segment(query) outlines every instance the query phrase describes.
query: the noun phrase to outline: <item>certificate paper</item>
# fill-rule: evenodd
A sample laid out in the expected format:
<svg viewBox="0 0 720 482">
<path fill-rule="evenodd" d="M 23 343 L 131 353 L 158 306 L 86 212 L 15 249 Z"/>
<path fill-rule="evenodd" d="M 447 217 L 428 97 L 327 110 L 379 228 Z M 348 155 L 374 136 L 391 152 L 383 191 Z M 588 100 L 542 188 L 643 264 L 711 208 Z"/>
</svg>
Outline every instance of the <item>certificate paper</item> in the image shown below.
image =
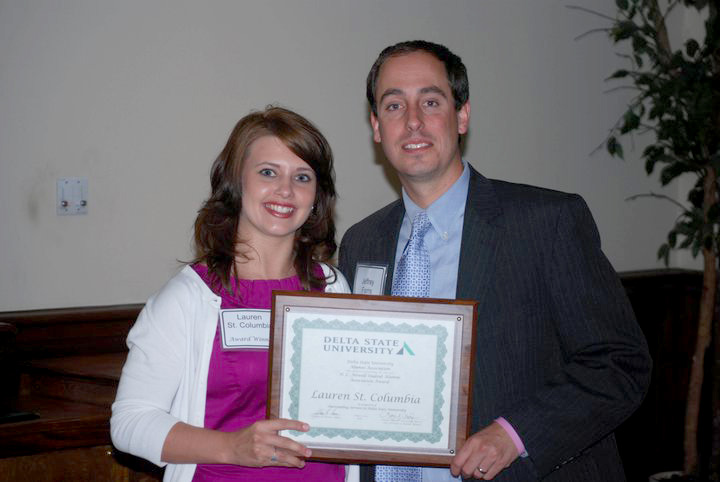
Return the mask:
<svg viewBox="0 0 720 482">
<path fill-rule="evenodd" d="M 311 298 L 294 293 L 287 298 L 278 294 L 274 306 L 272 335 L 282 337 L 282 343 L 273 340 L 272 372 L 279 371 L 279 384 L 273 375 L 272 386 L 278 388 L 277 416 L 307 422 L 312 429 L 308 432 L 289 432 L 284 434 L 314 449 L 343 450 L 344 460 L 368 460 L 369 452 L 374 452 L 370 458 L 389 461 L 421 459 L 424 464 L 448 465 L 456 450 L 457 441 L 465 438 L 468 433 L 458 433 L 458 395 L 461 384 L 467 391 L 469 384 L 461 379 L 463 334 L 472 333 L 474 305 L 440 304 L 427 300 L 409 302 L 405 299 L 351 295 L 315 295 Z"/>
</svg>

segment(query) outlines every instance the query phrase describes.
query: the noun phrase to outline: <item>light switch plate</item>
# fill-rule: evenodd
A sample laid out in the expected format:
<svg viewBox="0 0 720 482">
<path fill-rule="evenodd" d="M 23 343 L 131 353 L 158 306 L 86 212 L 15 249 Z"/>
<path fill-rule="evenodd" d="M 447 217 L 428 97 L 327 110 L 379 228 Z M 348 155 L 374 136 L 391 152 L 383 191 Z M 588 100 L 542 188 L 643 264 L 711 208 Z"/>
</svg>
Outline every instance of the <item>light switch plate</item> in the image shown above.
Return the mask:
<svg viewBox="0 0 720 482">
<path fill-rule="evenodd" d="M 59 178 L 57 181 L 57 215 L 74 215 L 87 214 L 88 210 L 87 202 L 88 196 L 88 182 L 87 178 Z"/>
</svg>

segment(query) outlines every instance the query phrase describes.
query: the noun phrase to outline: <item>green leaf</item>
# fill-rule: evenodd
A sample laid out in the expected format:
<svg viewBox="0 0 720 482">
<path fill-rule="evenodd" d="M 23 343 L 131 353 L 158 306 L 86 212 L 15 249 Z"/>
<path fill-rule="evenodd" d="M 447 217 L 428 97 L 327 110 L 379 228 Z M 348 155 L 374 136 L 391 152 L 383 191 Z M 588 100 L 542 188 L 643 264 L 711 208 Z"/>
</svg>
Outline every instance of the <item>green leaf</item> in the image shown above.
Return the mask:
<svg viewBox="0 0 720 482">
<path fill-rule="evenodd" d="M 665 168 L 663 168 L 660 174 L 660 180 L 662 185 L 664 186 L 671 182 L 674 179 L 686 172 L 688 172 L 688 168 L 681 163 L 676 162 L 668 164 Z"/>
<path fill-rule="evenodd" d="M 615 79 L 624 78 L 628 76 L 630 72 L 624 69 L 620 69 L 616 71 L 607 79 Z"/>
<path fill-rule="evenodd" d="M 624 156 L 622 144 L 618 143 L 616 145 L 616 154 L 619 158 L 624 160 Z"/>
<path fill-rule="evenodd" d="M 631 21 L 620 21 L 611 29 L 610 34 L 614 41 L 616 42 L 630 38 L 638 29 L 637 25 Z"/>
<path fill-rule="evenodd" d="M 643 150 L 642 157 L 650 159 L 657 159 L 664 154 L 665 148 L 664 146 L 657 144 L 652 144 L 648 146 Z"/>
<path fill-rule="evenodd" d="M 633 50 L 637 53 L 641 53 L 646 51 L 647 45 L 647 40 L 639 34 L 633 34 L 632 37 L 632 44 Z"/>
<path fill-rule="evenodd" d="M 664 245 L 661 245 L 658 251 L 657 256 L 658 259 L 663 260 L 665 265 L 668 266 L 669 262 L 669 257 L 670 247 L 666 244 L 662 244 Z"/>
<path fill-rule="evenodd" d="M 695 223 L 683 222 L 678 222 L 674 230 L 678 233 L 682 235 L 690 237 L 698 230 L 694 224 Z"/>
<path fill-rule="evenodd" d="M 644 148 L 641 156 L 644 158 L 657 158 L 664 149 L 663 146 L 655 144 L 650 144 Z"/>
<path fill-rule="evenodd" d="M 694 259 L 699 254 L 701 247 L 700 243 L 698 242 L 694 242 L 693 245 L 691 249 L 691 253 Z"/>
<path fill-rule="evenodd" d="M 648 158 L 645 164 L 645 168 L 646 174 L 650 175 L 653 172 L 657 159 Z"/>
<path fill-rule="evenodd" d="M 638 75 L 634 78 L 635 82 L 638 86 L 644 86 L 651 87 L 654 81 L 655 80 L 653 75 L 647 73 L 643 73 L 643 74 Z"/>
<path fill-rule="evenodd" d="M 693 242 L 693 238 L 691 237 L 686 237 L 679 247 L 677 248 L 680 249 L 685 249 L 689 247 L 692 243 Z"/>
<path fill-rule="evenodd" d="M 622 146 L 617 140 L 615 136 L 610 136 L 607 141 L 606 146 L 607 150 L 610 155 L 620 157 L 618 158 L 624 159 L 623 154 Z"/>
<path fill-rule="evenodd" d="M 635 54 L 634 57 L 634 59 L 639 69 L 643 67 L 643 63 L 642 56 L 637 54 Z"/>
<path fill-rule="evenodd" d="M 696 207 L 688 212 L 684 213 L 685 215 L 689 216 L 692 220 L 691 226 L 696 230 L 703 225 L 704 221 L 704 212 L 700 207 Z"/>
<path fill-rule="evenodd" d="M 629 109 L 624 116 L 624 122 L 620 130 L 620 134 L 625 134 L 629 132 L 638 128 L 640 124 L 640 117 L 636 115 L 632 109 Z"/>
<path fill-rule="evenodd" d="M 616 6 L 621 10 L 626 10 L 629 8 L 629 4 L 627 0 L 616 0 Z"/>
<path fill-rule="evenodd" d="M 686 62 L 683 57 L 682 52 L 678 50 L 678 51 L 674 52 L 670 60 L 670 66 L 672 69 L 683 68 Z"/>
<path fill-rule="evenodd" d="M 704 192 L 702 187 L 694 187 L 688 194 L 688 200 L 693 206 L 697 208 L 701 207 L 704 199 Z"/>
<path fill-rule="evenodd" d="M 650 110 L 648 117 L 650 119 L 659 119 L 665 116 L 667 112 L 671 109 L 671 105 L 667 98 L 666 94 L 662 93 L 660 99 L 654 100 L 653 104 Z"/>
</svg>

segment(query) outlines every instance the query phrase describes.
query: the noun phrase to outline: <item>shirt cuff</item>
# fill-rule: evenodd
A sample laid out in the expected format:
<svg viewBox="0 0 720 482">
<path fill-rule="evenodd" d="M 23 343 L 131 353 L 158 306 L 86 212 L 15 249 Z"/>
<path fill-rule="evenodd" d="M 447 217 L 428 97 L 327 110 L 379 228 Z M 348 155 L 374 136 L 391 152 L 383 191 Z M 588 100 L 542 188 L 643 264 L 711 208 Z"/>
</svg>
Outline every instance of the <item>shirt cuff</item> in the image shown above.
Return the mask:
<svg viewBox="0 0 720 482">
<path fill-rule="evenodd" d="M 495 421 L 503 428 L 510 437 L 514 444 L 517 450 L 520 457 L 527 457 L 528 454 L 522 441 L 516 431 L 508 421 L 502 417 L 498 417 Z"/>
</svg>

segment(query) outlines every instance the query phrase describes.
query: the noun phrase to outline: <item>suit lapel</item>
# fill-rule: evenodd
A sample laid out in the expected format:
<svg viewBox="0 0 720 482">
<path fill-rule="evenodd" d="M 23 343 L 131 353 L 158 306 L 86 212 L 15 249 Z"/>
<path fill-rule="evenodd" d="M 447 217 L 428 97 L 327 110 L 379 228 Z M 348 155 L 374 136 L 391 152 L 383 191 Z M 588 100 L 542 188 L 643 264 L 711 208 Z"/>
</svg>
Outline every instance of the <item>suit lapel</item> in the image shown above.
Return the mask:
<svg viewBox="0 0 720 482">
<path fill-rule="evenodd" d="M 394 271 L 395 259 L 399 235 L 405 211 L 402 201 L 400 199 L 389 213 L 385 221 L 385 225 L 387 229 L 383 230 L 381 235 L 378 240 L 377 247 L 378 259 L 387 260 L 388 264 L 388 268 L 384 291 L 384 295 L 391 295 Z"/>
<path fill-rule="evenodd" d="M 463 232 L 458 272 L 458 281 L 456 293 L 456 298 L 478 301 L 482 303 L 494 277 L 497 253 L 504 229 L 501 223 L 502 209 L 491 182 L 476 171 L 470 166 L 471 174 L 463 226 Z"/>
</svg>

